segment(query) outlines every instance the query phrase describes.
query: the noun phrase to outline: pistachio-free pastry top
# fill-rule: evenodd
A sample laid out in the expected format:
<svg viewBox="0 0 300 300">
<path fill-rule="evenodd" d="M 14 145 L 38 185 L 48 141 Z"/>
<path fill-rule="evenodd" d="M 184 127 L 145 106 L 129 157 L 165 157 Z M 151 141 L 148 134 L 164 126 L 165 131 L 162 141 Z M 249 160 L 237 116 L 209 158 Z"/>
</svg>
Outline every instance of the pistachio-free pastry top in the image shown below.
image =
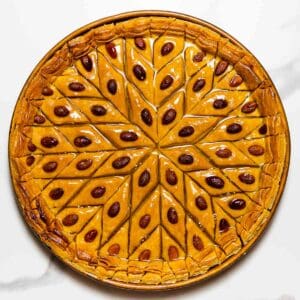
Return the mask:
<svg viewBox="0 0 300 300">
<path fill-rule="evenodd" d="M 25 219 L 39 237 L 55 254 L 72 267 L 98 280 L 121 286 L 144 289 L 169 288 L 200 280 L 223 269 L 242 254 L 258 237 L 273 213 L 283 187 L 288 160 L 289 136 L 285 117 L 280 100 L 268 76 L 254 57 L 246 50 L 232 39 L 204 23 L 166 16 L 147 16 L 97 25 L 76 34 L 66 40 L 40 63 L 26 84 L 20 96 L 14 113 L 10 135 L 10 159 L 12 179 Z"/>
</svg>

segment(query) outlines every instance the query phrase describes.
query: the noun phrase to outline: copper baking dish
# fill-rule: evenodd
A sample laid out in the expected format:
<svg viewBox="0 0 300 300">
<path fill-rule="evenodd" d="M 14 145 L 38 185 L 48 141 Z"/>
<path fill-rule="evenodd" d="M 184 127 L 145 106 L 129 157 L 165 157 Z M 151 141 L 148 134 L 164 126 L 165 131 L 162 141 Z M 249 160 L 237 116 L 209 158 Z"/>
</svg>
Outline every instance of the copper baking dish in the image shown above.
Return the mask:
<svg viewBox="0 0 300 300">
<path fill-rule="evenodd" d="M 165 17 L 172 17 L 196 24 L 204 26 L 216 32 L 222 36 L 228 39 L 247 53 L 254 57 L 247 49 L 230 35 L 217 27 L 207 22 L 197 18 L 180 13 L 164 11 L 137 11 L 124 13 L 101 19 L 84 26 L 67 36 L 48 52 L 35 68 L 25 84 L 19 97 L 18 102 L 22 99 L 27 88 L 31 81 L 36 75 L 41 66 L 58 50 L 67 42 L 87 32 L 91 29 L 105 24 L 114 23 L 127 20 L 138 17 L 158 16 Z M 192 284 L 199 283 L 216 275 L 227 269 L 229 267 L 240 258 L 246 254 L 249 250 L 261 236 L 266 227 L 269 222 L 266 222 L 259 230 L 255 238 L 253 239 L 236 254 L 227 259 L 221 265 L 214 267 L 204 274 L 189 278 L 188 280 L 177 282 L 173 284 L 148 285 L 120 282 L 109 279 L 104 279 L 100 282 L 118 287 L 128 289 L 149 291 L 158 290 L 165 290 L 174 289 L 187 286 Z M 290 158 L 290 144 L 289 131 L 285 113 L 281 104 L 280 108 L 279 108 L 283 116 L 286 127 L 286 153 L 283 170 L 280 182 L 280 186 L 273 206 L 270 212 L 270 216 L 272 217 L 281 198 L 287 177 Z M 9 158 L 10 164 L 10 169 L 12 178 L 13 186 L 15 190 L 17 199 L 23 198 L 22 197 L 13 174 L 14 174 L 14 168 L 12 164 L 11 158 Z M 63 260 L 61 257 L 54 253 L 61 261 L 67 264 L 76 271 L 93 279 L 98 279 L 93 276 L 77 269 L 67 261 Z M 270 78 L 264 69 L 262 65 L 258 63 L 267 79 L 272 83 Z M 10 130 L 11 135 L 16 125 L 13 117 Z M 24 214 L 24 206 L 20 204 L 20 201 L 17 201 L 22 212 Z M 9 154 L 12 151 L 10 142 Z M 280 98 L 276 90 L 276 97 Z M 26 221 L 28 221 L 28 217 L 24 215 Z M 41 242 L 45 245 L 45 240 Z M 41 236 L 34 234 L 39 238 Z"/>
</svg>

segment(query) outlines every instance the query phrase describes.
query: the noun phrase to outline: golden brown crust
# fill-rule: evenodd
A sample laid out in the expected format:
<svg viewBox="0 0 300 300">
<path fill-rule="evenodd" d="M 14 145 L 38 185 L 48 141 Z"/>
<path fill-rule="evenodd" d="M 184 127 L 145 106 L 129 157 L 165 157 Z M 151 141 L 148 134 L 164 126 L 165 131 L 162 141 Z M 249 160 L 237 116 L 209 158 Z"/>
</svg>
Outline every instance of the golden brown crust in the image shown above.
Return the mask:
<svg viewBox="0 0 300 300">
<path fill-rule="evenodd" d="M 201 24 L 174 17 L 156 16 L 142 16 L 99 26 L 95 25 L 86 32 L 63 42 L 59 48 L 40 64 L 27 83 L 17 103 L 11 127 L 9 148 L 11 173 L 16 193 L 26 221 L 53 252 L 74 268 L 99 280 L 107 280 L 114 285 L 118 282 L 129 283 L 131 287 L 145 288 L 149 286 L 170 288 L 182 281 L 188 283 L 208 276 L 237 258 L 256 240 L 269 220 L 274 209 L 279 200 L 278 191 L 282 191 L 287 169 L 289 138 L 285 116 L 276 91 L 265 72 L 253 56 L 237 43 L 205 23 Z M 215 233 L 206 229 L 206 224 L 194 216 L 186 228 L 174 229 L 162 220 L 141 238 L 140 243 L 130 255 L 104 255 L 100 249 L 116 249 L 115 242 L 128 247 L 125 237 L 129 236 L 128 213 L 124 211 L 123 219 L 116 218 L 112 223 L 103 216 L 102 241 L 89 247 L 79 247 L 79 235 L 63 226 L 64 211 L 58 204 L 50 205 L 45 194 L 52 187 L 53 179 L 65 181 L 63 170 L 71 167 L 90 155 L 76 146 L 73 141 L 76 136 L 72 131 L 73 122 L 64 124 L 60 132 L 55 126 L 61 125 L 52 113 L 45 110 L 44 103 L 65 100 L 74 111 L 78 105 L 76 92 L 66 92 L 64 84 L 70 78 L 74 78 L 83 84 L 93 83 L 93 87 L 86 90 L 82 100 L 85 104 L 76 118 L 82 122 L 77 128 L 97 138 L 102 146 L 103 157 L 98 157 L 98 165 L 93 174 L 97 174 L 97 167 L 102 166 L 104 176 L 111 176 L 111 164 L 115 156 L 109 151 L 127 148 L 115 138 L 110 126 L 91 122 L 84 109 L 88 109 L 91 101 L 110 100 L 111 109 L 119 108 L 121 112 L 118 116 L 121 128 L 132 128 L 122 122 L 128 122 L 126 110 L 119 107 L 120 99 L 131 96 L 126 94 L 112 98 L 103 93 L 103 84 L 80 69 L 76 64 L 82 57 L 95 51 L 98 58 L 102 59 L 99 69 L 107 64 L 106 74 L 124 73 L 127 77 L 131 67 L 123 71 L 123 65 L 113 61 L 101 49 L 104 44 L 113 41 L 117 43 L 118 39 L 129 40 L 136 37 L 149 39 L 172 38 L 176 43 L 174 52 L 185 53 L 183 46 L 185 41 L 206 55 L 212 61 L 204 65 L 202 76 L 212 79 L 211 87 L 206 93 L 219 90 L 248 91 L 250 96 L 243 103 L 240 97 L 233 97 L 230 118 L 201 116 L 202 132 L 196 131 L 197 139 L 191 138 L 187 142 L 196 145 L 184 151 L 192 151 L 198 163 L 204 165 L 207 170 L 184 167 L 177 162 L 176 149 L 169 156 L 168 165 L 177 176 L 189 176 L 189 184 L 203 188 L 203 194 L 210 199 L 209 194 L 219 197 L 205 182 L 206 176 L 216 175 L 222 178 L 228 188 L 227 193 L 232 194 L 242 191 L 257 206 L 242 216 L 229 215 L 233 212 L 218 205 L 212 206 L 217 220 L 208 220 L 215 228 Z M 67 145 L 60 153 L 62 167 L 57 169 L 54 178 L 42 171 L 41 162 L 49 162 L 48 150 L 39 144 L 37 150 L 31 151 L 29 145 L 44 132 L 43 125 L 54 134 L 59 143 Z M 232 152 L 236 151 L 237 169 L 211 165 L 207 157 L 212 154 L 208 144 L 214 142 L 223 143 L 225 138 Z M 194 108 L 203 95 L 190 102 L 190 113 L 195 113 L 194 119 L 182 119 L 163 140 L 161 147 L 180 146 L 181 141 L 176 132 L 186 124 L 196 125 L 196 114 Z M 182 208 L 184 200 L 179 191 L 170 186 L 162 195 L 162 209 L 171 205 L 176 208 L 179 218 L 186 213 Z M 139 154 L 127 150 L 135 166 L 128 165 L 129 176 L 142 164 L 156 165 L 155 159 L 145 150 Z M 168 74 L 169 65 L 174 64 L 176 71 L 182 71 L 182 75 L 173 74 L 179 89 L 188 75 L 183 74 L 182 59 L 177 58 L 170 62 L 159 61 L 163 66 L 162 75 Z M 238 141 L 224 131 L 224 124 L 230 125 L 231 116 L 244 125 Z M 259 175 L 259 183 L 251 190 L 237 180 L 237 175 L 247 172 Z M 98 222 L 100 217 L 99 211 L 85 205 L 84 226 Z M 180 100 L 168 98 L 162 91 L 154 95 L 159 101 L 155 103 L 159 115 L 159 106 L 171 107 Z M 241 107 L 252 99 L 257 103 L 257 112 L 253 112 L 253 120 L 246 115 Z M 131 80 L 143 94 L 139 103 L 146 103 L 151 97 L 146 88 Z M 220 77 L 216 74 L 217 61 L 227 61 L 230 65 Z M 111 186 L 122 191 L 123 195 L 129 194 L 129 184 L 114 181 Z M 264 147 L 264 156 L 251 155 L 248 148 L 254 145 Z M 135 49 L 135 63 L 145 63 L 147 56 L 143 56 Z M 34 125 L 33 119 L 38 113 L 45 118 L 44 124 Z M 150 248 L 152 255 L 162 248 L 154 259 L 141 259 Z M 155 146 L 150 135 L 142 141 L 150 149 Z M 242 84 L 235 86 L 230 83 L 235 75 L 242 78 Z M 190 246 L 182 245 L 180 234 L 184 234 L 189 240 Z M 256 168 L 242 166 L 238 160 L 251 162 Z M 35 159 L 31 167 L 26 166 L 26 159 L 33 155 Z M 79 186 L 90 176 L 88 172 L 86 176 L 75 182 Z M 165 162 L 164 158 L 160 160 L 160 170 L 166 170 Z M 51 87 L 52 95 L 43 94 L 43 89 Z M 268 133 L 261 133 L 260 129 L 265 123 Z M 141 140 L 145 128 L 133 121 L 143 129 L 138 133 Z M 222 230 L 225 218 L 230 229 Z M 125 196 L 120 205 L 129 206 Z M 199 256 L 191 247 L 203 250 Z M 99 207 L 105 211 L 107 206 L 100 202 Z M 159 56 L 159 51 L 154 47 L 154 56 Z M 161 245 L 156 235 L 164 237 Z M 145 208 L 138 203 L 137 211 Z M 114 195 L 107 202 L 113 204 Z M 143 196 L 151 197 L 150 190 Z M 122 86 L 123 79 L 117 80 Z M 132 143 L 133 148 L 140 145 Z M 206 153 L 202 147 L 208 147 Z M 79 209 L 70 206 L 70 210 Z M 162 186 L 169 184 L 162 181 Z M 112 233 L 110 227 L 115 228 Z"/>
<path fill-rule="evenodd" d="M 247 54 L 247 55 L 242 58 L 241 60 L 236 63 L 235 68 L 238 73 L 243 79 L 246 83 L 250 91 L 251 90 L 255 90 L 261 83 L 264 78 L 262 77 L 264 76 L 261 71 L 260 68 L 256 62 Z"/>
<path fill-rule="evenodd" d="M 239 47 L 226 38 L 221 38 L 218 44 L 218 56 L 220 57 L 224 60 L 234 65 L 242 59 L 245 54 L 245 52 Z"/>
</svg>

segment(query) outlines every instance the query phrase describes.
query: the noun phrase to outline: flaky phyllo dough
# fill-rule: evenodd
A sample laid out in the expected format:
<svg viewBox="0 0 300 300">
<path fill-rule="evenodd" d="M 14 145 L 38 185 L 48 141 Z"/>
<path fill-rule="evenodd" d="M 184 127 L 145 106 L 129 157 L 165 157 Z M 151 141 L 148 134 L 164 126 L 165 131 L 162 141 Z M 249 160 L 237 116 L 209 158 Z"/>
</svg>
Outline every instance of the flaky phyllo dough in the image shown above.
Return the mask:
<svg viewBox="0 0 300 300">
<path fill-rule="evenodd" d="M 39 64 L 26 84 L 17 104 L 10 133 L 10 160 L 13 183 L 26 220 L 44 243 L 59 257 L 74 268 L 99 280 L 122 286 L 137 288 L 170 288 L 202 279 L 227 266 L 243 254 L 258 237 L 268 221 L 278 201 L 284 184 L 288 162 L 289 145 L 287 124 L 279 98 L 269 78 L 253 56 L 235 42 L 204 23 L 195 23 L 185 18 L 158 16 L 145 16 L 102 25 L 100 22 L 87 30 L 82 30 L 63 42 Z"/>
</svg>

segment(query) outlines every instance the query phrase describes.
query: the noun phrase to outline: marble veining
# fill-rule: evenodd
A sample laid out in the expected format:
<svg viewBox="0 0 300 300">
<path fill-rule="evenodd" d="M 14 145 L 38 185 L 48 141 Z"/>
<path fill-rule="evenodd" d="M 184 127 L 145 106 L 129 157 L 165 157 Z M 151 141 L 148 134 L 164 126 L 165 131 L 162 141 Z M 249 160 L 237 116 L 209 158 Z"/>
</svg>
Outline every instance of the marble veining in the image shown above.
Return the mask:
<svg viewBox="0 0 300 300">
<path fill-rule="evenodd" d="M 50 255 L 48 262 L 48 264 L 44 272 L 37 277 L 31 277 L 29 273 L 27 276 L 17 278 L 11 281 L 7 282 L 0 282 L 0 292 L 3 291 L 8 291 L 12 289 L 16 291 L 19 290 L 29 289 L 38 286 L 50 284 L 56 281 L 53 275 L 52 269 L 56 266 L 52 263 L 53 259 Z"/>
</svg>

